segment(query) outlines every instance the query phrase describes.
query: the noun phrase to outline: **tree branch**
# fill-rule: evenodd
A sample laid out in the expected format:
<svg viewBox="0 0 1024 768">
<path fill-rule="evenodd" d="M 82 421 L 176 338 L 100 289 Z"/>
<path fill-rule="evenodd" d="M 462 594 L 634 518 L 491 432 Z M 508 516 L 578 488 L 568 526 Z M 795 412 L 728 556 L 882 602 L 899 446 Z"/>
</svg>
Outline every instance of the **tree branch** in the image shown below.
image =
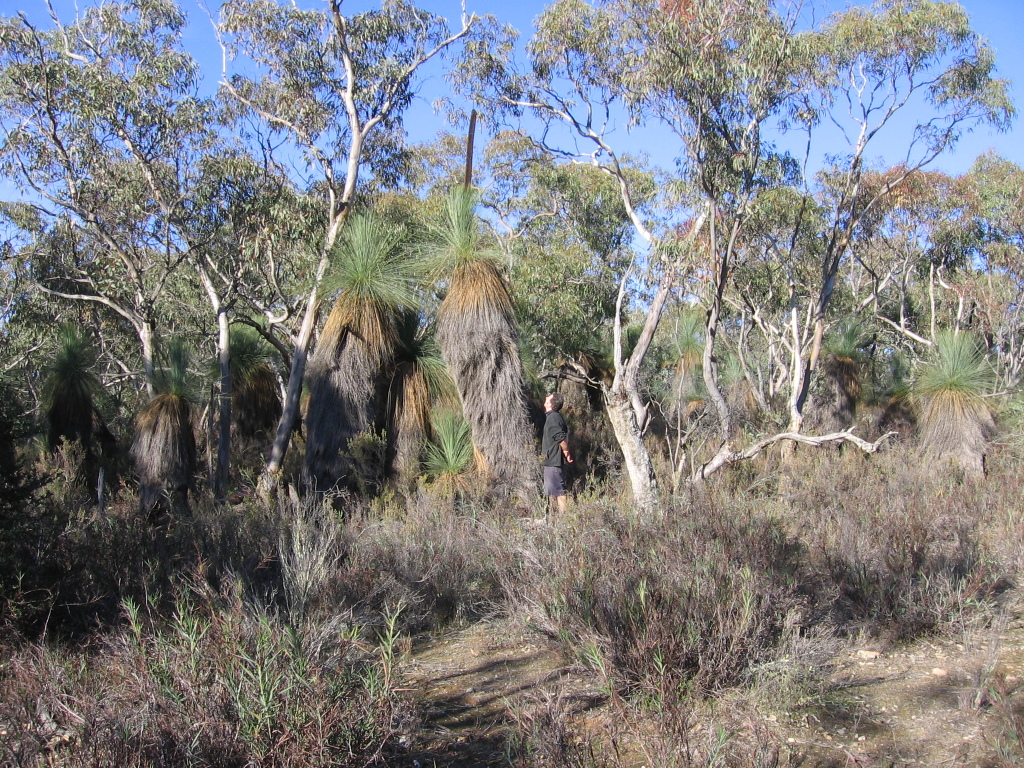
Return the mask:
<svg viewBox="0 0 1024 768">
<path fill-rule="evenodd" d="M 897 433 L 893 431 L 888 432 L 872 443 L 852 434 L 852 428 L 843 431 L 815 437 L 795 432 L 780 433 L 766 438 L 741 451 L 732 451 L 729 442 L 725 442 L 714 457 L 700 466 L 688 482 L 690 485 L 697 484 L 725 467 L 737 462 L 750 459 L 756 456 L 769 446 L 786 440 L 818 447 L 827 443 L 842 442 L 851 443 L 866 453 L 875 453 L 885 441 Z"/>
</svg>

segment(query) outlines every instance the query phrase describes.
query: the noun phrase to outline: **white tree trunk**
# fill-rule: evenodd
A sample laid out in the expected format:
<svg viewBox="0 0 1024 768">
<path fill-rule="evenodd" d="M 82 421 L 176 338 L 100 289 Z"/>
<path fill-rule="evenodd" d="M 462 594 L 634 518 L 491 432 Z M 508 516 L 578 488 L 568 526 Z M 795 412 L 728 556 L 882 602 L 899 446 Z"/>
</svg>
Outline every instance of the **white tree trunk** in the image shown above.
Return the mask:
<svg viewBox="0 0 1024 768">
<path fill-rule="evenodd" d="M 608 416 L 618 443 L 623 455 L 624 463 L 629 476 L 633 495 L 638 511 L 649 514 L 660 510 L 656 477 L 650 454 L 645 444 L 632 406 L 627 398 L 617 398 L 612 391 L 605 391 L 605 399 Z"/>
<path fill-rule="evenodd" d="M 230 473 L 230 461 L 232 410 L 232 381 L 230 365 L 230 325 L 227 313 L 221 305 L 218 309 L 218 356 L 221 381 L 219 391 L 218 459 L 214 481 L 214 490 L 215 498 L 218 502 L 223 501 Z"/>
<path fill-rule="evenodd" d="M 142 348 L 146 387 L 148 397 L 151 399 L 156 395 L 155 384 L 155 366 L 154 362 L 155 352 L 155 334 L 152 322 L 145 320 L 139 329 L 139 335 Z"/>
</svg>

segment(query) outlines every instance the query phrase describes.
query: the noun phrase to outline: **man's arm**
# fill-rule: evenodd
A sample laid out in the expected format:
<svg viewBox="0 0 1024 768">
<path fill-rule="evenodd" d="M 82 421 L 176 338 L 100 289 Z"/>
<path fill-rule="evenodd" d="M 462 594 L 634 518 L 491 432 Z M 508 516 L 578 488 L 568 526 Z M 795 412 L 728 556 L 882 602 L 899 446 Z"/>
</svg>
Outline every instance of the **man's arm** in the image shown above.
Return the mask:
<svg viewBox="0 0 1024 768">
<path fill-rule="evenodd" d="M 574 459 L 571 455 L 568 440 L 568 428 L 564 418 L 559 413 L 560 423 L 560 431 L 555 435 L 555 439 L 558 443 L 562 451 L 563 455 L 568 463 L 573 463 Z"/>
<path fill-rule="evenodd" d="M 563 439 L 559 444 L 561 448 L 563 454 L 565 458 L 568 463 L 572 463 L 575 461 L 571 455 L 567 439 Z"/>
</svg>

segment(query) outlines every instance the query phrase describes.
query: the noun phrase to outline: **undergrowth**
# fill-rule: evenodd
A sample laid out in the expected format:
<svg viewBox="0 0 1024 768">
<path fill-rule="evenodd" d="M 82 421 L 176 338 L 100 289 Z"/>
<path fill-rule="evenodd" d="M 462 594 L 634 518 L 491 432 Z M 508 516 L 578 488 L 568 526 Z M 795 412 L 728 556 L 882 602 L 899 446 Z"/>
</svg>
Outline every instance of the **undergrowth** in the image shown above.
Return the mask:
<svg viewBox="0 0 1024 768">
<path fill-rule="evenodd" d="M 154 602 L 141 605 L 125 600 L 123 626 L 77 647 L 30 642 L 8 649 L 0 681 L 0 760 L 6 765 L 117 766 L 362 766 L 382 762 L 400 733 L 410 730 L 409 707 L 396 695 L 394 635 L 385 637 L 379 647 L 361 642 L 359 626 L 313 625 L 295 628 L 244 602 L 236 588 L 219 595 L 198 584 L 190 593 L 179 595 L 169 616 L 160 616 Z"/>
<path fill-rule="evenodd" d="M 706 717 L 708 704 L 742 694 L 750 707 L 801 708 L 824 693 L 829 660 L 843 643 L 867 636 L 894 645 L 925 636 L 961 637 L 993 619 L 1022 562 L 1021 488 L 1012 462 L 983 484 L 934 477 L 897 451 L 867 460 L 855 453 L 803 452 L 782 471 L 765 462 L 755 477 L 708 484 L 669 501 L 660 517 L 638 516 L 627 503 L 597 493 L 572 505 L 567 516 L 527 525 L 498 502 L 420 492 L 393 503 L 283 498 L 269 506 L 252 497 L 223 509 L 196 503 L 193 516 L 156 529 L 138 517 L 135 494 L 122 488 L 102 514 L 67 492 L 58 473 L 36 493 L 17 526 L 6 530 L 8 584 L 3 611 L 9 629 L 0 676 L 0 745 L 11 764 L 106 765 L 363 765 L 390 759 L 417 736 L 410 709 L 397 692 L 397 670 L 410 636 L 497 615 L 525 618 L 563 647 L 568 659 L 590 670 L 615 723 L 594 741 L 576 733 L 581 714 L 569 696 L 540 699 L 518 712 L 509 757 L 516 765 L 682 765 L 772 764 L 780 745 L 743 708 Z M 999 750 L 1012 755 L 1019 712 L 1007 703 Z"/>
</svg>

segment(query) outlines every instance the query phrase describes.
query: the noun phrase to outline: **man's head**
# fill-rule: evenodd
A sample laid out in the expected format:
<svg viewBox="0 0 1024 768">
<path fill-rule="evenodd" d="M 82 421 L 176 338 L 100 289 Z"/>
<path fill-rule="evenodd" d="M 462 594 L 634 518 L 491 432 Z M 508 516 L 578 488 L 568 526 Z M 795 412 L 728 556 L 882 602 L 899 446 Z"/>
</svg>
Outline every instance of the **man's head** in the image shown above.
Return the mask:
<svg viewBox="0 0 1024 768">
<path fill-rule="evenodd" d="M 546 397 L 544 403 L 546 412 L 560 411 L 564 403 L 564 399 L 559 393 L 552 393 Z"/>
</svg>

